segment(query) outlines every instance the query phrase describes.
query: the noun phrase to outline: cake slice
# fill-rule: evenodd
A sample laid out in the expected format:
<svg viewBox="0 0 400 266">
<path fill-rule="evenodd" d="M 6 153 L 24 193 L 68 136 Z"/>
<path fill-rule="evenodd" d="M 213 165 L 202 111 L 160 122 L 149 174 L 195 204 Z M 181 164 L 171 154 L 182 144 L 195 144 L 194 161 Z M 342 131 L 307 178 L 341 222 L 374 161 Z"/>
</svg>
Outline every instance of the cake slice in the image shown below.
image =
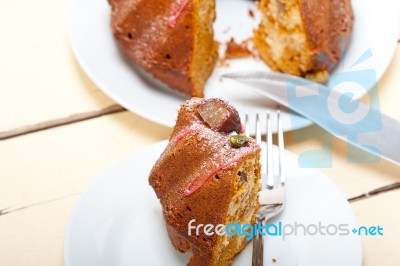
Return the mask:
<svg viewBox="0 0 400 266">
<path fill-rule="evenodd" d="M 235 223 L 244 224 L 253 224 L 258 207 L 258 192 L 260 188 L 260 147 L 250 138 L 240 135 L 242 127 L 240 122 L 240 118 L 236 110 L 226 102 L 219 99 L 207 99 L 193 98 L 183 104 L 180 108 L 176 124 L 170 137 L 168 145 L 152 169 L 149 177 L 149 181 L 161 203 L 168 233 L 174 247 L 181 252 L 193 252 L 188 265 L 228 265 L 232 263 L 234 256 L 244 249 L 248 242 L 245 235 L 219 235 L 215 232 L 211 235 L 205 231 L 204 225 L 209 224 L 214 228 L 220 224 L 226 225 Z M 198 228 L 200 224 L 204 226 Z"/>
<path fill-rule="evenodd" d="M 109 0 L 112 10 L 111 22 L 113 33 L 118 42 L 121 49 L 131 60 L 148 72 L 171 87 L 190 96 L 202 97 L 205 82 L 212 72 L 218 56 L 218 44 L 213 39 L 213 29 L 212 25 L 215 19 L 215 5 L 214 0 L 154 0 L 150 1 L 142 0 Z"/>
<path fill-rule="evenodd" d="M 308 78 L 318 82 L 325 82 L 329 79 L 329 74 L 336 66 L 340 60 L 349 42 L 352 30 L 354 18 L 350 1 L 351 0 L 261 0 L 259 6 L 262 16 L 262 21 L 259 26 L 254 35 L 254 44 L 261 57 L 273 70 Z"/>
</svg>

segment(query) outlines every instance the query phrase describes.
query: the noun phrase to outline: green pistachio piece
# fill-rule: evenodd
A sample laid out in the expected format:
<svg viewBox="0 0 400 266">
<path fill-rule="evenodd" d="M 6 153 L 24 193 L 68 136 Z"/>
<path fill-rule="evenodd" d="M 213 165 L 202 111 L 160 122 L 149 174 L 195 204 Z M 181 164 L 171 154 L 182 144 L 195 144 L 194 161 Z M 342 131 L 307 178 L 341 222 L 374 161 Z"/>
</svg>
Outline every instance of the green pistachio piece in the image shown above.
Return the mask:
<svg viewBox="0 0 400 266">
<path fill-rule="evenodd" d="M 241 135 L 233 135 L 231 136 L 230 137 L 230 142 L 231 146 L 235 148 L 239 148 L 247 144 L 248 140 L 249 139 L 245 136 Z"/>
</svg>

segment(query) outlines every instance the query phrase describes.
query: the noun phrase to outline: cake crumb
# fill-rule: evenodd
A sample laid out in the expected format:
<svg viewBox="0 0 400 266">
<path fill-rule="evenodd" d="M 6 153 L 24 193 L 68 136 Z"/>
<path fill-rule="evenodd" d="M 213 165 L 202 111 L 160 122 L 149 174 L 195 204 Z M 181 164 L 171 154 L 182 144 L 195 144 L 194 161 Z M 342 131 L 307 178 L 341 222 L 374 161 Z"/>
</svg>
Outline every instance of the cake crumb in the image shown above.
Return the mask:
<svg viewBox="0 0 400 266">
<path fill-rule="evenodd" d="M 239 44 L 235 42 L 233 38 L 232 37 L 228 43 L 227 42 L 227 47 L 225 52 L 225 56 L 223 56 L 227 59 L 235 58 L 248 57 L 253 56 L 253 54 L 248 48 L 248 40 L 246 40 L 240 43 Z"/>
<path fill-rule="evenodd" d="M 222 67 L 226 67 L 225 68 L 229 67 L 229 64 L 226 57 L 225 56 L 221 58 L 220 58 L 218 63 L 220 63 L 218 64 Z"/>
<path fill-rule="evenodd" d="M 229 27 L 227 28 L 223 31 L 223 34 L 226 34 L 232 29 Z"/>
<path fill-rule="evenodd" d="M 325 70 L 321 71 L 315 72 L 305 74 L 305 78 L 306 78 L 315 82 L 323 84 L 327 83 L 329 79 L 329 72 Z"/>
<path fill-rule="evenodd" d="M 248 13 L 251 18 L 254 18 L 254 11 L 251 9 L 250 8 Z"/>
</svg>

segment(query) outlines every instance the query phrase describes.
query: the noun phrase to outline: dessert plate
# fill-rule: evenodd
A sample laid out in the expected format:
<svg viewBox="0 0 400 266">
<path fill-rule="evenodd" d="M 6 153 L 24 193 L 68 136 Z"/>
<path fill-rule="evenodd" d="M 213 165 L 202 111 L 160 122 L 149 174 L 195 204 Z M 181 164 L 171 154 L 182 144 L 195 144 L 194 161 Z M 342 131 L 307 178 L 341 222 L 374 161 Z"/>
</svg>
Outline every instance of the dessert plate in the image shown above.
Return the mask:
<svg viewBox="0 0 400 266">
<path fill-rule="evenodd" d="M 129 62 L 120 52 L 111 32 L 110 19 L 110 7 L 107 0 L 72 0 L 69 16 L 69 37 L 73 51 L 80 65 L 86 73 L 97 86 L 117 102 L 129 110 L 157 123 L 171 127 L 174 125 L 178 106 L 184 101 L 185 97 L 169 89 L 163 84 Z M 397 27 L 397 7 L 394 0 L 352 0 L 355 17 L 355 24 L 351 44 L 336 72 L 346 72 L 355 70 L 374 69 L 378 80 L 387 67 L 395 50 L 398 32 Z M 276 109 L 276 104 L 271 101 L 245 89 L 232 81 L 219 79 L 222 73 L 237 71 L 269 70 L 267 66 L 260 60 L 248 58 L 228 61 L 229 67 L 217 66 L 205 87 L 205 98 L 217 97 L 228 100 L 237 108 L 240 114 L 248 113 L 252 115 L 259 113 L 264 114 L 267 109 Z M 259 15 L 256 11 L 254 1 L 236 0 L 217 0 L 217 19 L 214 26 L 216 39 L 223 44 L 232 37 L 238 42 L 250 37 L 259 20 Z M 283 109 L 282 119 L 285 131 L 301 128 L 312 124 L 309 120 Z M 370 51 L 372 55 L 369 59 L 362 56 L 366 51 Z M 249 9 L 253 10 L 256 15 L 253 19 L 249 14 Z M 365 90 L 371 89 L 371 83 Z"/>
<path fill-rule="evenodd" d="M 168 237 L 163 219 L 160 203 L 148 182 L 148 175 L 153 165 L 167 145 L 167 141 L 162 141 L 139 151 L 118 162 L 94 181 L 80 199 L 73 213 L 66 233 L 64 250 L 66 266 L 109 265 L 119 266 L 126 265 L 186 265 L 191 254 L 181 254 L 174 249 Z M 270 223 L 314 225 L 331 226 L 331 234 L 335 227 L 345 223 L 350 230 L 357 227 L 354 215 L 347 201 L 330 180 L 318 171 L 298 168 L 296 156 L 286 152 L 287 172 L 287 206 L 283 213 Z M 284 240 L 278 236 L 268 236 L 265 240 L 264 252 L 265 265 L 274 265 L 273 260 L 279 265 L 335 266 L 339 265 L 360 266 L 362 259 L 361 239 L 351 232 L 347 235 L 304 235 L 299 231 L 297 236 L 289 236 Z M 251 265 L 251 242 L 245 250 L 235 258 L 234 265 Z"/>
</svg>

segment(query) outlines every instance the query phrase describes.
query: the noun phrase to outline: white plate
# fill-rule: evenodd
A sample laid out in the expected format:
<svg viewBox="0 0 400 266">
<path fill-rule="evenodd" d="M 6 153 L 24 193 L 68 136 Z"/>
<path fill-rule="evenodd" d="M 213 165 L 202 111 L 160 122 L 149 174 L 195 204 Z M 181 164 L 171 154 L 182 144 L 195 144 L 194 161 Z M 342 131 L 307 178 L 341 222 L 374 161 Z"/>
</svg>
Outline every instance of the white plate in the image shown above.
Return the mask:
<svg viewBox="0 0 400 266">
<path fill-rule="evenodd" d="M 69 36 L 73 51 L 81 67 L 100 89 L 126 108 L 152 121 L 171 127 L 175 122 L 177 108 L 185 98 L 180 94 L 173 92 L 160 82 L 130 63 L 120 52 L 111 32 L 110 21 L 110 8 L 106 0 L 72 0 L 69 18 Z M 352 0 L 355 17 L 355 23 L 352 41 L 342 65 L 337 71 L 349 70 L 353 64 L 367 49 L 371 49 L 373 57 L 358 65 L 358 69 L 375 69 L 378 80 L 387 67 L 396 47 L 397 29 L 397 6 L 394 0 Z M 205 93 L 206 98 L 216 97 L 228 100 L 238 109 L 241 114 L 248 113 L 252 115 L 256 113 L 265 114 L 266 110 L 276 109 L 276 104 L 267 99 L 261 98 L 255 93 L 248 91 L 239 85 L 231 81 L 221 81 L 219 77 L 222 73 L 239 70 L 268 70 L 267 66 L 259 60 L 249 59 L 236 59 L 229 62 L 230 66 L 226 68 L 217 67 L 206 84 Z M 256 11 L 253 1 L 235 0 L 217 0 L 217 20 L 214 26 L 217 40 L 223 43 L 233 36 L 238 41 L 248 38 L 251 34 L 252 30 L 257 24 L 257 19 L 252 19 L 248 14 L 249 7 Z M 282 117 L 285 131 L 301 128 L 312 124 L 309 120 L 295 114 L 290 114 L 285 110 Z M 263 124 L 266 119 L 261 119 Z"/>
<path fill-rule="evenodd" d="M 129 156 L 98 177 L 80 199 L 70 221 L 65 239 L 65 266 L 111 265 L 115 266 L 126 265 L 186 265 L 190 255 L 177 252 L 173 247 L 168 237 L 162 215 L 160 203 L 148 182 L 148 175 L 152 166 L 166 146 L 167 142 L 162 141 Z M 287 206 L 284 212 L 272 222 L 294 223 L 295 222 L 308 224 L 321 222 L 323 225 L 347 223 L 351 231 L 356 225 L 355 219 L 347 201 L 330 180 L 319 172 L 307 169 L 300 169 L 297 165 L 297 157 L 286 152 L 287 170 Z M 277 259 L 279 265 L 335 266 L 339 265 L 360 266 L 362 258 L 361 241 L 359 237 L 352 234 L 348 236 L 302 236 L 290 237 L 284 241 L 277 237 L 267 237 L 265 243 L 265 265 L 271 265 L 272 259 Z M 251 243 L 235 260 L 234 265 L 251 265 Z"/>
<path fill-rule="evenodd" d="M 74 53 L 79 63 L 87 74 L 97 85 L 101 89 L 115 100 L 128 109 L 148 119 L 161 124 L 172 127 L 175 122 L 177 108 L 185 98 L 181 95 L 172 91 L 160 82 L 130 63 L 120 52 L 111 32 L 110 21 L 110 8 L 106 0 L 101 1 L 93 0 L 72 0 L 69 22 L 69 36 Z M 355 24 L 351 43 L 341 65 L 337 71 L 375 69 L 378 80 L 387 67 L 396 47 L 397 29 L 397 21 L 396 4 L 394 0 L 352 0 L 355 17 Z M 226 68 L 217 67 L 206 85 L 205 94 L 207 98 L 216 97 L 228 100 L 238 109 L 241 114 L 248 113 L 252 115 L 256 113 L 265 114 L 265 110 L 276 109 L 276 104 L 244 89 L 240 85 L 230 81 L 221 81 L 219 77 L 222 73 L 239 70 L 268 70 L 267 66 L 259 60 L 247 59 L 237 59 L 230 62 L 230 66 Z M 250 36 L 252 30 L 257 24 L 257 19 L 251 19 L 248 14 L 249 7 L 255 10 L 253 1 L 235 0 L 217 0 L 217 20 L 215 24 L 216 39 L 223 43 L 233 36 L 239 41 Z M 295 114 L 290 115 L 286 110 L 283 116 L 283 123 L 285 131 L 301 128 L 312 124 L 309 120 Z M 368 48 L 372 51 L 373 57 L 368 59 L 354 67 L 352 66 Z M 266 119 L 261 119 L 263 124 Z"/>
</svg>

